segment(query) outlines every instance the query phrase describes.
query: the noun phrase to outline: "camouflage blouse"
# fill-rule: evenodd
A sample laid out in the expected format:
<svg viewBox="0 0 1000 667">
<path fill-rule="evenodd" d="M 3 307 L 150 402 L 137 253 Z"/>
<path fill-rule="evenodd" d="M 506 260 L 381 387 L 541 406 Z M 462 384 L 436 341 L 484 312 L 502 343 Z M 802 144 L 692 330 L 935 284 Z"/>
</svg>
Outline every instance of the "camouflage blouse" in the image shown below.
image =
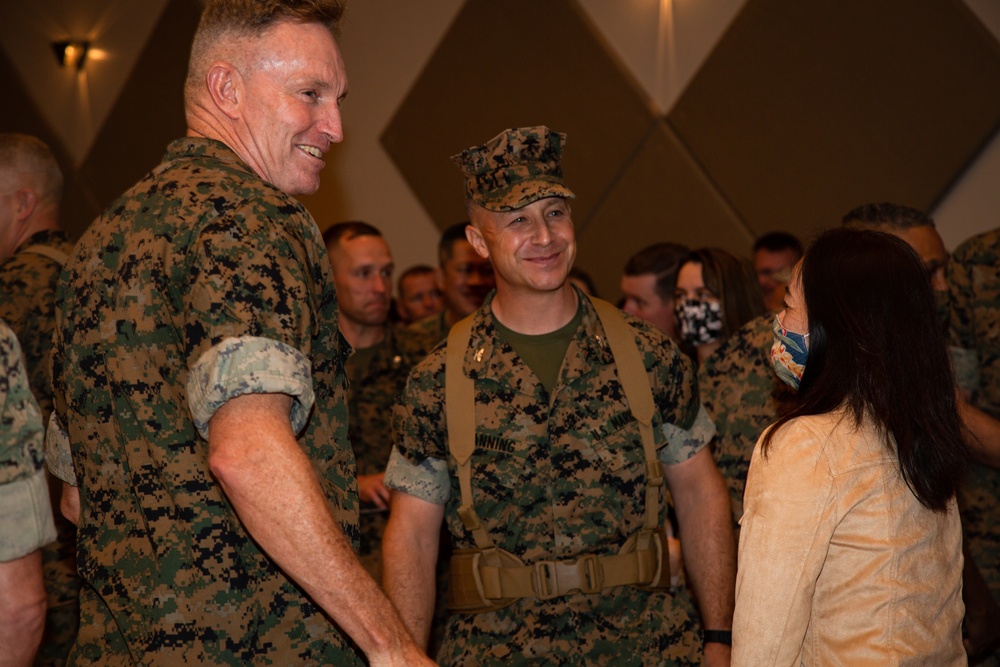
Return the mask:
<svg viewBox="0 0 1000 667">
<path fill-rule="evenodd" d="M 492 296 L 476 314 L 463 370 L 475 381 L 476 446 L 471 460 L 474 505 L 496 545 L 517 555 L 527 564 L 550 559 L 573 560 L 584 554 L 615 554 L 627 537 L 641 527 L 644 514 L 645 460 L 637 423 L 631 415 L 608 343 L 595 311 L 585 298 L 582 323 L 568 349 L 552 396 L 508 345 L 498 337 L 490 309 Z M 682 613 L 670 595 L 620 587 L 600 595 L 573 594 L 545 602 L 527 598 L 497 612 L 451 616 L 439 659 L 443 665 L 510 664 L 536 659 L 542 664 L 688 664 L 674 658 L 691 654 L 682 637 L 694 621 Z M 473 548 L 475 542 L 456 514 L 460 496 L 455 460 L 449 455 L 444 408 L 445 344 L 413 370 L 399 405 L 394 410 L 395 451 L 385 480 L 388 486 L 445 506 L 446 521 L 456 548 Z M 658 411 L 653 420 L 659 459 L 668 465 L 685 461 L 709 443 L 714 431 L 700 404 L 692 364 L 665 336 L 639 320 L 628 317 L 645 362 Z M 666 494 L 660 493 L 659 518 L 665 518 Z"/>
<path fill-rule="evenodd" d="M 357 497 L 353 457 L 347 437 L 343 343 L 337 328 L 337 305 L 329 262 L 316 225 L 303 206 L 257 176 L 222 143 L 191 137 L 171 143 L 163 162 L 116 202 L 90 227 L 77 246 L 59 290 L 53 374 L 56 412 L 72 450 L 71 476 L 74 472 L 83 498 L 78 548 L 81 574 L 88 584 L 81 596 L 81 629 L 76 648 L 76 664 L 356 664 L 357 658 L 335 626 L 262 551 L 246 531 L 209 469 L 206 433 L 211 414 L 230 397 L 252 392 L 286 393 L 296 398 L 290 419 L 320 479 L 332 509 L 350 539 L 357 540 Z"/>
</svg>

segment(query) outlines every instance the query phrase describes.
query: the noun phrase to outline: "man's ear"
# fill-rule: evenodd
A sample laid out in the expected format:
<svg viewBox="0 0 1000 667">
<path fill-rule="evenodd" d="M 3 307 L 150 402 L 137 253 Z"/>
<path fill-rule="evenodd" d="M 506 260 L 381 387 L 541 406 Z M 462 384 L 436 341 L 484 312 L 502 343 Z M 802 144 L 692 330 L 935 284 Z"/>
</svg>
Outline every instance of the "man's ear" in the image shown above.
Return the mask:
<svg viewBox="0 0 1000 667">
<path fill-rule="evenodd" d="M 33 213 L 38 203 L 37 195 L 33 189 L 25 187 L 20 189 L 15 192 L 16 209 L 15 214 L 15 219 L 20 222 L 28 219 Z"/>
<path fill-rule="evenodd" d="M 478 254 L 485 259 L 489 259 L 489 251 L 481 232 L 474 224 L 468 224 L 465 229 L 466 238 Z"/>
<path fill-rule="evenodd" d="M 219 61 L 212 65 L 206 77 L 207 88 L 212 99 L 218 109 L 231 119 L 237 119 L 240 115 L 240 105 L 242 101 L 242 86 L 243 82 L 241 74 L 229 62 Z"/>
</svg>

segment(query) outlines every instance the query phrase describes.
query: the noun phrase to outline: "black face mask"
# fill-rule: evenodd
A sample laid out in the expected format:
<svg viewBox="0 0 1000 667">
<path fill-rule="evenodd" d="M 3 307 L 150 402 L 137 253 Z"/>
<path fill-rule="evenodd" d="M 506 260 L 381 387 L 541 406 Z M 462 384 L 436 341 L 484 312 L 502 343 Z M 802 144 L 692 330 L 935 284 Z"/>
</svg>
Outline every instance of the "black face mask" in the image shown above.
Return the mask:
<svg viewBox="0 0 1000 667">
<path fill-rule="evenodd" d="M 683 341 L 696 347 L 717 341 L 721 337 L 722 327 L 721 304 L 717 301 L 710 302 L 706 300 L 685 298 L 677 301 L 675 307 L 675 314 L 679 324 Z"/>
</svg>

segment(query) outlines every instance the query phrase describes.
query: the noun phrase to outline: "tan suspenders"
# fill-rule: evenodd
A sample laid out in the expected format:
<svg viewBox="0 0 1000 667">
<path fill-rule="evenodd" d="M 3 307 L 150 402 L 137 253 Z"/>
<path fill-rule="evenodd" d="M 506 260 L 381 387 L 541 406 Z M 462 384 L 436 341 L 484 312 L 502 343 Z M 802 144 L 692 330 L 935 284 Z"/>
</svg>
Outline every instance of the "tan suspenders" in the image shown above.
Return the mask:
<svg viewBox="0 0 1000 667">
<path fill-rule="evenodd" d="M 546 600 L 575 591 L 593 594 L 621 585 L 633 585 L 649 589 L 670 590 L 670 568 L 666 537 L 658 518 L 658 492 L 663 483 L 662 469 L 656 455 L 652 424 L 655 407 L 644 364 L 632 330 L 616 307 L 602 300 L 590 298 L 605 332 L 631 412 L 638 423 L 646 462 L 647 479 L 643 528 L 629 538 L 616 555 L 586 555 L 574 561 L 540 561 L 528 566 L 513 554 L 496 547 L 474 509 L 470 460 L 475 447 L 475 383 L 463 373 L 464 359 L 470 338 L 473 315 L 452 327 L 448 339 L 445 382 L 446 418 L 450 452 L 457 462 L 461 499 L 458 515 L 474 538 L 477 549 L 457 550 L 452 556 L 448 606 L 453 610 L 472 613 L 494 610 L 510 604 L 518 598 L 531 597 Z"/>
</svg>

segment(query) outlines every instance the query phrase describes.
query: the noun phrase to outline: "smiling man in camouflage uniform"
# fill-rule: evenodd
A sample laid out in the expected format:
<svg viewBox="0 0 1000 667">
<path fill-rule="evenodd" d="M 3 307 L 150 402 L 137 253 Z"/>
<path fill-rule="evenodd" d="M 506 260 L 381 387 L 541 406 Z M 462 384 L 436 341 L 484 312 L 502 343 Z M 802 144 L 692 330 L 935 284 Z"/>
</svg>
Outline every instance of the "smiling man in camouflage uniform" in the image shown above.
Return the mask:
<svg viewBox="0 0 1000 667">
<path fill-rule="evenodd" d="M 108 208 L 81 239 L 59 288 L 53 373 L 57 417 L 49 428 L 50 450 L 71 453 L 71 462 L 57 456 L 49 465 L 76 488 L 80 571 L 87 583 L 81 596 L 81 628 L 70 664 L 118 665 L 245 664 L 361 665 L 347 635 L 366 653 L 371 665 L 426 664 L 399 618 L 353 554 L 358 512 L 353 458 L 347 438 L 344 363 L 347 348 L 338 333 L 336 297 L 327 256 L 314 220 L 292 196 L 316 191 L 325 151 L 343 138 L 339 105 L 348 88 L 334 33 L 343 8 L 336 1 L 217 0 L 208 4 L 194 39 L 185 96 L 188 136 L 171 144 L 162 163 Z"/>
<path fill-rule="evenodd" d="M 542 127 L 512 129 L 453 158 L 465 175 L 470 216 L 469 241 L 495 268 L 497 291 L 414 371 L 394 416 L 396 444 L 385 482 L 395 490 L 384 545 L 384 585 L 416 638 L 426 638 L 433 595 L 437 527 L 446 520 L 454 545 L 450 598 L 464 612 L 451 615 L 439 659 L 443 665 L 556 664 L 629 666 L 687 664 L 690 647 L 674 645 L 691 619 L 677 617 L 668 589 L 640 589 L 620 565 L 635 554 L 626 544 L 654 517 L 653 526 L 665 516 L 665 495 L 657 484 L 665 478 L 675 498 L 686 557 L 706 628 L 705 665 L 729 664 L 725 641 L 732 614 L 734 554 L 725 486 L 707 448 L 713 428 L 700 406 L 692 365 L 660 331 L 605 304 L 593 304 L 566 280 L 575 256 L 574 231 L 560 165 L 564 136 Z M 639 423 L 618 355 L 610 350 L 621 339 L 632 353 L 629 377 L 639 379 L 648 398 L 650 420 Z M 447 425 L 457 412 L 468 416 L 468 437 L 452 443 Z M 446 374 L 462 394 L 445 402 Z M 467 602 L 482 593 L 484 605 L 476 609 Z M 609 337 L 605 316 L 621 335 Z M 471 490 L 460 481 L 471 468 Z M 471 454 L 459 464 L 457 447 Z"/>
</svg>

